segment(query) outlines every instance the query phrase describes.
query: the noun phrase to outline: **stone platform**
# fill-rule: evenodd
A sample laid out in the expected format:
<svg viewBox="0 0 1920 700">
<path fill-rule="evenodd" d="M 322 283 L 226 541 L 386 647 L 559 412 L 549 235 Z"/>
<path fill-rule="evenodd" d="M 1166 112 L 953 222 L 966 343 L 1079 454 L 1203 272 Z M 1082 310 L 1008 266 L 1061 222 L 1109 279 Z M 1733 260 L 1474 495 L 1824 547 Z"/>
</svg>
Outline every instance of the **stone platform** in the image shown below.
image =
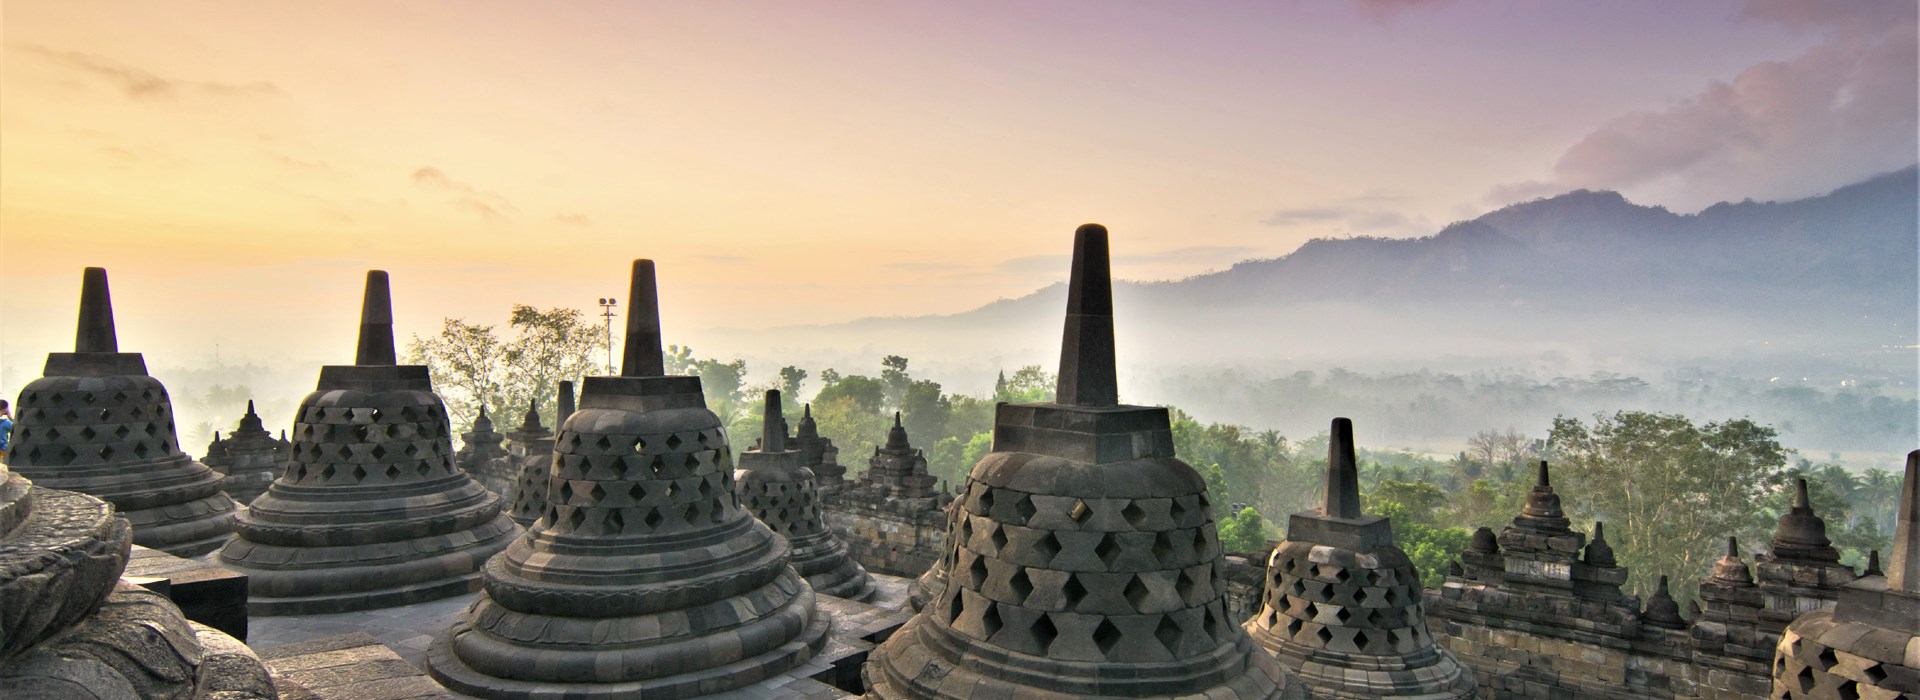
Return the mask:
<svg viewBox="0 0 1920 700">
<path fill-rule="evenodd" d="M 138 585 L 168 597 L 188 619 L 214 628 L 243 642 L 248 638 L 247 579 L 245 575 L 220 566 L 209 554 L 194 558 L 178 557 L 159 550 L 133 545 L 123 577 Z"/>
<path fill-rule="evenodd" d="M 283 700 L 344 698 L 389 700 L 466 697 L 437 686 L 421 670 L 433 634 L 460 619 L 477 594 L 387 609 L 333 614 L 255 618 L 250 643 L 274 675 Z M 831 628 L 825 648 L 806 664 L 744 688 L 705 697 L 717 700 L 766 700 L 775 699 L 833 700 L 858 697 L 860 669 L 871 649 L 912 615 L 906 605 L 908 579 L 874 573 L 875 593 L 873 600 L 863 603 L 823 595 L 817 598 L 817 607 L 831 616 Z"/>
</svg>

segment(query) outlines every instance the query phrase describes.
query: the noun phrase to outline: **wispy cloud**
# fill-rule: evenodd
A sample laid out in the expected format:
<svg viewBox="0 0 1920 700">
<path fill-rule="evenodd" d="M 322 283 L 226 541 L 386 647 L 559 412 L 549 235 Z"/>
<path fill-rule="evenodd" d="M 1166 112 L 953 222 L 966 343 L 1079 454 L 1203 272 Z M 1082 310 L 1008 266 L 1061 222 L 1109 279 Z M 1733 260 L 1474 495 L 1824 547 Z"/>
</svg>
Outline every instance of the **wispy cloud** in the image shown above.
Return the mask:
<svg viewBox="0 0 1920 700">
<path fill-rule="evenodd" d="M 471 212 L 491 221 L 506 221 L 509 214 L 518 211 L 505 197 L 496 193 L 479 189 L 467 183 L 452 179 L 436 167 L 419 167 L 410 177 L 415 186 L 451 193 L 456 197 L 452 203 L 455 208 Z"/>
<path fill-rule="evenodd" d="M 1751 0 L 1743 7 L 1746 18 L 1819 33 L 1821 41 L 1798 56 L 1749 66 L 1728 81 L 1711 81 L 1695 95 L 1666 105 L 1611 117 L 1566 149 L 1554 165 L 1552 180 L 1504 184 L 1488 193 L 1494 204 L 1540 195 L 1544 189 L 1653 187 L 1679 206 L 1702 206 L 1725 198 L 1804 196 L 1914 162 L 1916 143 L 1916 6 L 1911 0 L 1798 2 Z"/>
<path fill-rule="evenodd" d="M 574 213 L 565 213 L 561 214 L 557 214 L 553 217 L 556 222 L 570 225 L 584 227 L 591 226 L 591 221 L 585 215 Z"/>
<path fill-rule="evenodd" d="M 893 262 L 881 264 L 881 267 L 897 270 L 919 272 L 941 272 L 962 270 L 964 266 L 951 263 L 925 262 Z"/>
<path fill-rule="evenodd" d="M 37 44 L 15 45 L 19 50 L 46 58 L 56 65 L 107 82 L 127 96 L 136 99 L 168 99 L 187 94 L 195 94 L 226 97 L 276 94 L 282 91 L 277 85 L 266 81 L 236 82 L 180 80 L 165 77 L 98 55 L 74 51 L 60 50 Z"/>
<path fill-rule="evenodd" d="M 1341 200 L 1339 203 L 1323 206 L 1282 209 L 1261 220 L 1264 225 L 1277 226 L 1317 225 L 1328 228 L 1336 228 L 1356 233 L 1380 233 L 1384 232 L 1408 234 L 1429 233 L 1429 221 L 1423 217 L 1411 217 L 1403 213 L 1377 206 L 1405 199 L 1396 195 L 1373 194 Z"/>
</svg>

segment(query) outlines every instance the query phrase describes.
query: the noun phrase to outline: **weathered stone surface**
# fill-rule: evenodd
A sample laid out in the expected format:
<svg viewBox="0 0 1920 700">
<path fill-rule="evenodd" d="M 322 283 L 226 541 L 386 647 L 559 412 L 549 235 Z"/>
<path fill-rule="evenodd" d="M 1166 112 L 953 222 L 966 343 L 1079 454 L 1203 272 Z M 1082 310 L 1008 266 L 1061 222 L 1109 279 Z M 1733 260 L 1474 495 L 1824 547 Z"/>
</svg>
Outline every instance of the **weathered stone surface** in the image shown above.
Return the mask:
<svg viewBox="0 0 1920 700">
<path fill-rule="evenodd" d="M 391 338 L 386 273 L 369 272 L 358 360 L 367 364 L 322 367 L 317 389 L 302 401 L 295 421 L 293 459 L 280 477 L 236 519 L 236 538 L 219 551 L 223 565 L 249 575 L 252 615 L 274 615 L 339 612 L 393 606 L 467 593 L 478 587 L 481 564 L 520 531 L 502 512 L 501 501 L 453 463 L 449 421 L 441 400 L 434 394 L 424 366 L 393 366 L 391 348 L 381 349 L 367 339 Z"/>
<path fill-rule="evenodd" d="M 141 577 L 163 583 L 164 592 L 149 584 L 143 586 L 167 596 L 190 621 L 206 625 L 238 640 L 246 641 L 248 632 L 248 581 L 245 575 L 201 559 L 185 559 L 148 548 L 133 546 L 124 574 L 128 578 Z"/>
<path fill-rule="evenodd" d="M 179 448 L 168 394 L 162 383 L 148 375 L 142 354 L 118 352 L 105 270 L 87 267 L 83 280 L 80 321 L 75 353 L 50 353 L 42 377 L 28 384 L 20 393 L 9 459 L 10 469 L 46 488 L 77 491 L 108 500 L 133 526 L 133 542 L 183 556 L 198 556 L 219 547 L 231 531 L 234 503 L 221 489 L 222 475 L 184 454 Z"/>
<path fill-rule="evenodd" d="M 503 444 L 507 436 L 496 431 L 483 403 L 469 431 L 461 434 L 462 446 L 454 457 L 455 463 L 489 490 L 507 499 L 510 486 L 518 475 L 517 464 L 505 459 L 510 454 Z"/>
<path fill-rule="evenodd" d="M 926 459 L 920 450 L 913 447 L 898 415 L 885 443 L 877 447 L 866 472 L 835 494 L 822 494 L 828 524 L 848 543 L 850 554 L 867 570 L 918 578 L 946 553 L 945 541 L 949 518 L 946 509 L 953 496 L 933 488 L 935 479 L 928 473 Z M 809 409 L 799 425 L 802 438 L 815 430 Z"/>
<path fill-rule="evenodd" d="M 1331 430 L 1324 507 L 1291 516 L 1287 538 L 1270 554 L 1262 608 L 1245 626 L 1252 638 L 1275 655 L 1318 698 L 1471 698 L 1476 690 L 1475 677 L 1429 635 L 1420 578 L 1408 556 L 1394 544 L 1390 524 L 1386 519 L 1361 513 L 1351 421 L 1336 417 Z"/>
<path fill-rule="evenodd" d="M 766 393 L 762 440 L 759 449 L 742 452 L 734 476 L 734 489 L 742 506 L 790 543 L 789 558 L 797 572 L 819 593 L 859 601 L 869 600 L 874 592 L 873 582 L 864 569 L 849 556 L 847 545 L 825 523 L 812 471 L 805 466 L 802 452 L 786 449 L 779 391 L 771 389 Z"/>
<path fill-rule="evenodd" d="M 998 407 L 993 451 L 973 468 L 955 514 L 946 584 L 904 627 L 875 649 L 863 671 L 871 698 L 1133 697 L 1160 695 L 1254 698 L 1300 696 L 1304 691 L 1226 615 L 1221 554 L 1204 479 L 1173 456 L 1167 410 L 1117 405 L 1112 362 L 1112 323 L 1106 231 L 1095 224 L 1077 231 L 1058 404 Z"/>
<path fill-rule="evenodd" d="M 428 651 L 429 671 L 436 680 L 458 692 L 488 698 L 692 697 L 750 685 L 804 663 L 824 644 L 829 619 L 815 609 L 815 593 L 788 562 L 788 542 L 742 508 L 734 495 L 731 452 L 718 417 L 706 409 L 698 377 L 663 376 L 652 261 L 635 261 L 623 376 L 587 378 L 579 408 L 566 420 L 556 441 L 545 512 L 529 531 L 486 565 L 484 594 Z"/>
</svg>

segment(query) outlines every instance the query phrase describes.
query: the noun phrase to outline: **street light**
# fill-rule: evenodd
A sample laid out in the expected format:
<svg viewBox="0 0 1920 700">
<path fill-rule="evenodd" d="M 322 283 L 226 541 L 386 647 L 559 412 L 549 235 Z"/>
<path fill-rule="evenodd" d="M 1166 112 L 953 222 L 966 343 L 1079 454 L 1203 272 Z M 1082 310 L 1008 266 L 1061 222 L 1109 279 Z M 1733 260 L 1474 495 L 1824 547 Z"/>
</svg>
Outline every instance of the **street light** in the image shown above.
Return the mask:
<svg viewBox="0 0 1920 700">
<path fill-rule="evenodd" d="M 605 320 L 607 347 L 607 359 L 608 375 L 612 376 L 616 374 L 613 363 L 611 332 L 611 324 L 615 314 L 613 310 L 617 303 L 616 298 L 602 298 L 597 301 L 603 309 L 602 315 Z"/>
</svg>

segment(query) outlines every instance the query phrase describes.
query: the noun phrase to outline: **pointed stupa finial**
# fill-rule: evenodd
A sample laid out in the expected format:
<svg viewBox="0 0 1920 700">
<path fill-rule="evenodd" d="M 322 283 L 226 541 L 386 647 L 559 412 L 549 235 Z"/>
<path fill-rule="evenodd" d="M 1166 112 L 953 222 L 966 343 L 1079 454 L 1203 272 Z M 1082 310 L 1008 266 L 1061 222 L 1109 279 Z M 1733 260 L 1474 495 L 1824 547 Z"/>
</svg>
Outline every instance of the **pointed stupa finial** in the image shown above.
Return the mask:
<svg viewBox="0 0 1920 700">
<path fill-rule="evenodd" d="M 1606 542 L 1604 535 L 1604 522 L 1595 521 L 1593 540 L 1584 548 L 1584 561 L 1589 565 L 1597 567 L 1617 567 L 1617 558 L 1609 543 Z"/>
<path fill-rule="evenodd" d="M 477 416 L 472 425 L 472 432 L 477 434 L 493 432 L 493 424 L 487 413 L 486 405 L 483 402 L 480 407 Z"/>
<path fill-rule="evenodd" d="M 1351 419 L 1338 417 L 1332 420 L 1329 443 L 1328 462 L 1325 475 L 1325 501 L 1322 513 L 1328 517 L 1346 519 L 1357 519 L 1362 516 L 1358 489 L 1358 479 Z"/>
<path fill-rule="evenodd" d="M 890 428 L 885 446 L 887 450 L 897 452 L 912 449 L 907 432 L 904 428 L 901 419 L 901 413 L 897 411 L 895 413 L 893 426 Z"/>
<path fill-rule="evenodd" d="M 1548 461 L 1542 459 L 1539 463 L 1537 473 L 1537 481 L 1536 485 L 1542 487 L 1551 487 Z"/>
<path fill-rule="evenodd" d="M 1661 575 L 1656 591 L 1648 600 L 1643 616 L 1643 621 L 1655 627 L 1678 630 L 1685 628 L 1685 621 L 1680 615 L 1679 605 L 1671 595 L 1668 576 Z"/>
<path fill-rule="evenodd" d="M 760 448 L 762 452 L 785 452 L 785 433 L 780 390 L 770 389 L 765 392 L 765 405 L 763 419 L 763 431 Z"/>
<path fill-rule="evenodd" d="M 385 270 L 370 270 L 367 274 L 363 299 L 362 315 L 355 364 L 363 366 L 389 366 L 397 364 L 394 335 L 389 276 Z"/>
<path fill-rule="evenodd" d="M 1721 584 L 1742 587 L 1748 587 L 1753 585 L 1752 575 L 1744 561 L 1740 559 L 1737 537 L 1728 536 L 1727 554 L 1715 563 L 1711 579 Z"/>
<path fill-rule="evenodd" d="M 627 322 L 623 353 L 622 376 L 635 377 L 663 376 L 665 372 L 654 262 L 649 259 L 635 259 L 632 266 Z"/>
<path fill-rule="evenodd" d="M 1813 562 L 1838 562 L 1839 554 L 1827 536 L 1824 520 L 1817 515 L 1811 506 L 1808 483 L 1805 478 L 1795 478 L 1795 498 L 1790 509 L 1779 518 L 1772 543 L 1772 555 L 1777 558 Z"/>
<path fill-rule="evenodd" d="M 1796 485 L 1796 494 L 1792 506 L 1793 509 L 1800 510 L 1811 510 L 1810 500 L 1808 490 L 1808 482 L 1804 477 L 1795 479 Z"/>
<path fill-rule="evenodd" d="M 567 419 L 576 409 L 576 400 L 574 383 L 568 379 L 558 382 L 558 391 L 556 421 L 555 429 L 563 427 Z"/>
<path fill-rule="evenodd" d="M 1865 568 L 1861 575 L 1862 577 L 1875 576 L 1884 576 L 1884 572 L 1882 569 L 1879 554 L 1879 550 L 1874 549 L 1870 551 L 1868 560 Z"/>
<path fill-rule="evenodd" d="M 1900 492 L 1892 550 L 1886 561 L 1888 589 L 1920 594 L 1920 449 L 1908 453 L 1903 484 Z"/>
<path fill-rule="evenodd" d="M 84 268 L 75 347 L 75 353 L 118 353 L 117 339 L 106 272 L 105 268 L 95 267 Z"/>
<path fill-rule="evenodd" d="M 1727 550 L 1726 557 L 1739 558 L 1739 552 L 1737 536 L 1729 536 L 1727 539 Z"/>
<path fill-rule="evenodd" d="M 535 432 L 543 429 L 540 419 L 539 413 L 537 409 L 538 401 L 537 397 L 530 397 L 527 411 L 526 411 L 521 428 L 521 432 Z"/>
<path fill-rule="evenodd" d="M 249 399 L 247 403 L 247 407 L 246 412 L 247 415 L 257 415 L 254 400 Z"/>
<path fill-rule="evenodd" d="M 819 436 L 816 422 L 811 414 L 810 403 L 803 405 L 803 415 L 797 428 L 796 439 L 801 440 L 817 440 Z"/>
<path fill-rule="evenodd" d="M 1117 380 L 1114 345 L 1113 311 L 1108 233 L 1100 224 L 1084 224 L 1076 230 L 1056 396 L 1057 404 L 1088 406 L 1117 406 Z"/>
</svg>

